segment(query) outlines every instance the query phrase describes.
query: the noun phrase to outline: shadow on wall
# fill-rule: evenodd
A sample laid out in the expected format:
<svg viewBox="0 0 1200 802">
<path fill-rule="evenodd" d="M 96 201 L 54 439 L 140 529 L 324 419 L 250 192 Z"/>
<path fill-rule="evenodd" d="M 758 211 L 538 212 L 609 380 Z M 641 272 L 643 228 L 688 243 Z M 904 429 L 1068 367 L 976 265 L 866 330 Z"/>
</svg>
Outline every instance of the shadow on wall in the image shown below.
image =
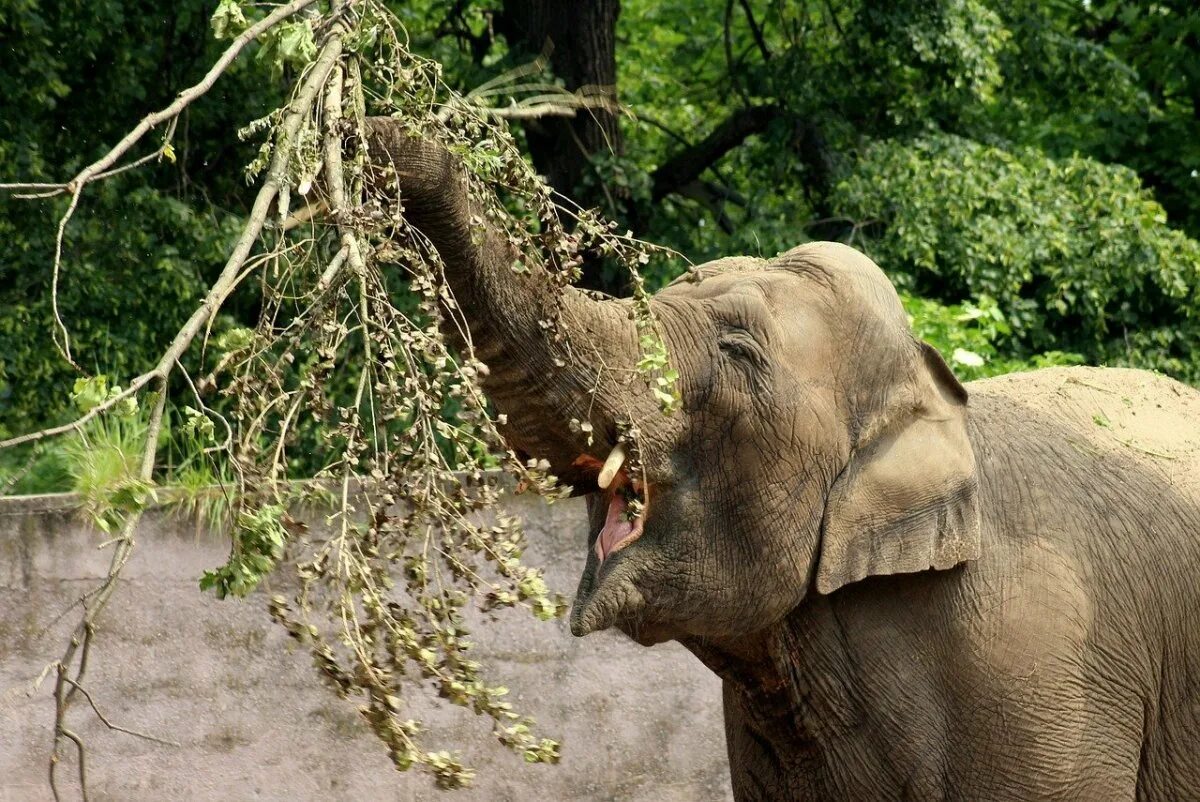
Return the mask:
<svg viewBox="0 0 1200 802">
<path fill-rule="evenodd" d="M 473 789 L 438 793 L 425 775 L 396 773 L 378 741 L 359 722 L 354 702 L 339 700 L 321 684 L 308 656 L 268 619 L 263 591 L 244 601 L 219 601 L 197 589 L 198 576 L 226 558 L 228 543 L 177 519 L 158 514 L 143 521 L 137 550 L 107 611 L 90 663 L 91 690 L 102 711 L 115 723 L 180 743 L 175 748 L 106 730 L 84 705 L 72 707 L 72 727 L 89 743 L 88 772 L 92 800 L 298 800 L 529 800 L 531 793 L 544 800 L 722 800 L 730 798 L 718 680 L 676 643 L 645 649 L 610 631 L 575 640 L 562 620 L 544 624 L 516 610 L 475 631 L 478 654 L 493 681 L 509 686 L 516 707 L 535 717 L 545 734 L 563 741 L 559 766 L 529 766 L 490 737 L 490 721 L 462 709 L 436 706 L 428 693 L 414 699 L 412 715 L 430 724 L 429 748 L 463 748 L 465 762 L 478 771 Z M 25 694 L 30 682 L 62 649 L 74 615 L 43 632 L 57 615 L 105 573 L 108 553 L 95 550 L 101 538 L 70 511 L 69 497 L 0 499 L 0 802 L 51 799 L 46 777 L 53 718 L 50 681 L 34 696 Z M 572 590 L 582 567 L 586 537 L 581 501 L 544 506 L 538 499 L 516 498 L 509 506 L 527 522 L 529 564 L 545 566 L 547 582 L 556 589 Z M 76 798 L 74 756 L 59 773 L 69 797 Z"/>
</svg>

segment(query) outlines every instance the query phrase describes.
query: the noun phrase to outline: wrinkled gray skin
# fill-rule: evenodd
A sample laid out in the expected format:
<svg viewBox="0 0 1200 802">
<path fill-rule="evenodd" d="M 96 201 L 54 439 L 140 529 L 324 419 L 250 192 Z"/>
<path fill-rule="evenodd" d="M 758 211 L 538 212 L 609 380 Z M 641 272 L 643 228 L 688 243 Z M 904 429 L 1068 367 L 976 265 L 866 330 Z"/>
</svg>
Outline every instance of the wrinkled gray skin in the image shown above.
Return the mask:
<svg viewBox="0 0 1200 802">
<path fill-rule="evenodd" d="M 615 625 L 643 644 L 678 639 L 723 679 L 728 750 L 738 800 L 1014 799 L 1200 799 L 1200 393 L 1166 378 L 1138 371 L 1087 368 L 1044 370 L 961 386 L 934 350 L 913 339 L 893 288 L 870 259 L 838 243 L 807 244 L 769 261 L 741 258 L 716 261 L 658 293 L 653 304 L 681 381 L 683 410 L 661 418 L 631 368 L 638 355 L 626 303 L 567 290 L 561 305 L 572 349 L 546 335 L 536 321 L 555 305 L 545 274 L 512 274 L 513 253 L 493 231 L 469 236 L 472 209 L 453 160 L 437 147 L 396 133 L 378 123 L 374 158 L 394 163 L 409 217 L 438 248 L 480 354 L 491 370 L 485 388 L 510 421 L 506 437 L 587 491 L 595 487 L 595 467 L 615 442 L 617 417 L 638 420 L 649 500 L 644 535 L 600 564 L 591 548 L 570 623 L 578 636 Z M 588 446 L 566 424 L 573 417 L 592 421 L 601 441 Z M 596 491 L 589 498 L 594 539 L 609 497 Z"/>
</svg>

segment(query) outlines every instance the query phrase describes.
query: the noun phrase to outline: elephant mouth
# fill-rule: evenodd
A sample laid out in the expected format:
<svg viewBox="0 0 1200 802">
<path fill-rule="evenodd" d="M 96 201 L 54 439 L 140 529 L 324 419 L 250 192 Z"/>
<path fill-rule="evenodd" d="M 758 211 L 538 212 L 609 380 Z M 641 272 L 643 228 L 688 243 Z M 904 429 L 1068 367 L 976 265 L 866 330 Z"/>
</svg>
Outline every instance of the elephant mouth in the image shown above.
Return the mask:
<svg viewBox="0 0 1200 802">
<path fill-rule="evenodd" d="M 622 471 L 614 479 L 608 490 L 609 499 L 604 522 L 595 538 L 593 548 L 600 566 L 609 558 L 640 538 L 644 530 L 643 526 L 647 507 L 647 501 L 639 483 L 630 478 Z"/>
<path fill-rule="evenodd" d="M 625 452 L 623 446 L 617 444 L 603 463 L 589 455 L 582 455 L 573 462 L 570 469 L 573 473 L 582 477 L 585 485 L 593 482 L 607 500 L 605 517 L 601 526 L 589 539 L 597 561 L 597 570 L 608 559 L 640 538 L 644 530 L 644 523 L 648 508 L 649 489 L 644 482 L 630 476 L 625 463 Z"/>
<path fill-rule="evenodd" d="M 582 468 L 596 489 L 592 491 L 604 511 L 603 518 L 598 521 L 594 518 L 588 541 L 589 560 L 581 577 L 571 617 L 571 631 L 577 636 L 582 636 L 614 625 L 625 616 L 635 614 L 645 606 L 644 598 L 633 583 L 634 564 L 625 559 L 619 559 L 624 551 L 644 535 L 652 486 L 642 478 L 633 479 L 623 465 L 607 459 L 604 468 L 600 468 L 600 461 L 593 458 L 576 460 L 575 468 Z"/>
</svg>

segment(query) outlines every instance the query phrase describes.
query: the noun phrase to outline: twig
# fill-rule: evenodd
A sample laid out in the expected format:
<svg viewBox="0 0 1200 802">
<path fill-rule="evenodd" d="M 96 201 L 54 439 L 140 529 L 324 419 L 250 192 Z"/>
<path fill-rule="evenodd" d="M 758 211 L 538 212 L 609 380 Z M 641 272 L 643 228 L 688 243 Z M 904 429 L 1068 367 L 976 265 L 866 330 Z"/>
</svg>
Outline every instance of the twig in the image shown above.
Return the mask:
<svg viewBox="0 0 1200 802">
<path fill-rule="evenodd" d="M 749 0 L 739 0 L 746 17 L 754 39 L 765 62 L 770 61 L 772 55 L 766 43 L 762 29 L 757 22 L 754 16 Z"/>
<path fill-rule="evenodd" d="M 172 137 L 178 118 L 174 118 L 171 122 L 167 132 L 164 136 L 162 144 L 154 151 L 134 161 L 95 175 L 88 182 L 93 182 L 113 177 L 141 166 L 151 161 L 161 160 Z M 30 194 L 14 194 L 13 198 L 24 199 L 53 197 L 67 192 L 72 185 L 70 182 L 60 184 L 10 184 L 0 185 L 0 189 L 10 189 L 18 187 L 35 187 L 43 191 Z"/>
<path fill-rule="evenodd" d="M 78 767 L 81 789 L 81 796 L 84 802 L 88 802 L 86 763 L 86 752 L 82 741 L 78 735 L 69 729 L 63 728 L 61 732 L 61 736 L 70 740 L 76 745 L 78 756 Z M 54 776 L 54 769 L 59 755 L 56 755 L 50 766 L 50 783 L 56 802 L 60 799 Z"/>
<path fill-rule="evenodd" d="M 15 470 L 12 475 L 0 482 L 0 496 L 6 495 L 31 471 L 35 464 L 39 455 L 37 448 L 31 449 L 28 457 L 23 466 Z"/>
<path fill-rule="evenodd" d="M 541 82 L 513 85 L 516 80 L 541 70 L 546 65 L 543 58 L 516 68 L 478 87 L 463 97 L 461 102 L 448 105 L 439 110 L 437 117 L 440 122 L 447 122 L 456 110 L 467 109 L 476 110 L 495 119 L 522 120 L 550 117 L 575 117 L 580 110 L 603 110 L 615 113 L 621 109 L 609 89 L 585 86 L 571 92 L 554 84 Z M 487 98 L 503 94 L 511 96 L 522 92 L 539 92 L 534 96 L 515 101 L 508 107 L 491 107 L 484 102 Z"/>
<path fill-rule="evenodd" d="M 1064 383 L 1068 383 L 1075 384 L 1087 387 L 1096 391 L 1112 395 L 1116 395 L 1116 392 L 1108 388 L 1102 387 L 1082 380 L 1072 376 L 1068 376 L 1064 381 Z"/>
<path fill-rule="evenodd" d="M 56 233 L 55 248 L 52 273 L 51 304 L 56 330 L 52 339 L 67 362 L 78 370 L 82 371 L 72 358 L 70 350 L 70 338 L 69 333 L 61 317 L 58 302 L 58 290 L 60 274 L 62 248 L 66 225 L 76 209 L 84 183 L 76 183 L 73 188 L 71 200 L 66 211 L 60 219 Z M 59 339 L 60 333 L 62 338 L 61 343 Z"/>
<path fill-rule="evenodd" d="M 149 741 L 176 748 L 181 747 L 180 743 L 164 739 L 114 724 L 101 712 L 89 691 L 73 679 L 67 678 L 67 682 L 84 696 L 95 713 L 105 726 L 111 730 L 123 733 Z"/>
<path fill-rule="evenodd" d="M 546 102 L 498 108 L 482 107 L 485 113 L 495 118 L 509 120 L 525 120 L 552 117 L 574 118 L 580 109 L 599 109 L 612 110 L 615 105 L 609 98 L 592 98 L 584 96 L 568 102 Z M 605 102 L 586 102 L 595 99 Z"/>
<path fill-rule="evenodd" d="M 1174 455 L 1169 454 L 1138 445 L 1133 441 L 1120 438 L 1114 432 L 1113 436 L 1116 441 L 1127 448 L 1159 458 L 1173 461 L 1179 459 Z"/>
<path fill-rule="evenodd" d="M 480 84 L 465 95 L 468 99 L 478 97 L 499 86 L 511 84 L 524 77 L 544 71 L 548 63 L 548 59 L 544 56 L 540 56 L 525 64 L 515 67 Z"/>
<path fill-rule="evenodd" d="M 81 429 L 88 422 L 110 409 L 118 403 L 134 395 L 141 389 L 155 379 L 159 377 L 156 369 L 146 373 L 134 379 L 126 389 L 92 408 L 80 417 L 69 423 L 14 437 L 0 442 L 0 450 L 27 443 L 33 442 L 67 433 Z"/>
<path fill-rule="evenodd" d="M 219 444 L 216 448 L 223 448 L 232 443 L 233 437 L 232 427 L 225 416 L 205 405 L 198 389 L 187 370 L 183 366 L 177 359 L 176 368 L 183 377 L 188 385 L 199 408 L 199 412 L 206 416 L 210 414 L 218 418 L 221 422 L 226 431 L 226 439 L 223 444 Z"/>
</svg>

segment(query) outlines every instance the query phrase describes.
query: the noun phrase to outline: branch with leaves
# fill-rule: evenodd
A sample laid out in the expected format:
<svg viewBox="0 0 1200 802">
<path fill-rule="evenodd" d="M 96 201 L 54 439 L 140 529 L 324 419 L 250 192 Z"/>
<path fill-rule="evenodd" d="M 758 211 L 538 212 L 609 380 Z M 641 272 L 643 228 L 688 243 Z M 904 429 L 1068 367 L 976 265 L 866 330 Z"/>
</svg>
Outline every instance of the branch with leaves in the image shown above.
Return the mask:
<svg viewBox="0 0 1200 802">
<path fill-rule="evenodd" d="M 100 616 L 134 550 L 141 513 L 159 502 L 160 437 L 171 411 L 207 457 L 227 467 L 231 550 L 227 563 L 204 574 L 199 584 L 221 597 L 249 595 L 280 563 L 295 566 L 294 593 L 271 598 L 270 615 L 308 650 L 320 675 L 339 696 L 356 699 L 365 722 L 386 747 L 397 769 L 420 767 L 446 788 L 468 784 L 473 774 L 455 753 L 427 748 L 425 727 L 406 713 L 410 696 L 423 690 L 492 719 L 496 738 L 531 762 L 557 762 L 559 745 L 535 734 L 533 721 L 515 711 L 473 658 L 463 610 L 474 599 L 486 613 L 518 606 L 545 620 L 564 613 L 565 599 L 547 589 L 540 570 L 523 564 L 521 523 L 498 508 L 505 486 L 490 469 L 500 466 L 551 500 L 562 492 L 541 465 L 525 463 L 505 446 L 479 383 L 486 370 L 477 358 L 437 252 L 406 219 L 400 197 L 370 178 L 367 114 L 385 115 L 454 151 L 476 155 L 468 164 L 473 195 L 521 252 L 556 267 L 560 287 L 577 277 L 583 248 L 600 248 L 630 269 L 638 292 L 633 306 L 645 355 L 639 366 L 665 408 L 677 403 L 670 366 L 636 269 L 658 250 L 619 235 L 588 212 L 562 208 L 516 148 L 503 120 L 527 114 L 568 114 L 613 102 L 607 96 L 572 93 L 521 80 L 537 70 L 510 73 L 464 96 L 443 85 L 438 66 L 411 53 L 400 22 L 377 0 L 334 1 L 327 10 L 310 0 L 295 0 L 253 21 L 250 4 L 222 0 L 212 19 L 214 32 L 232 42 L 202 81 L 141 122 L 105 156 L 62 185 L 6 184 L 0 190 L 71 193 L 72 201 L 60 222 L 52 268 L 58 276 L 65 229 L 87 184 L 170 155 L 171 124 L 253 42 L 269 65 L 296 76 L 289 103 L 245 127 L 240 135 L 263 140 L 246 176 L 263 181 L 226 263 L 203 300 L 150 368 L 117 388 L 98 376 L 79 379 L 75 395 L 86 411 L 66 424 L 0 441 L 0 448 L 30 445 L 46 438 L 84 436 L 98 423 L 134 414 L 147 416 L 138 471 L 94 502 L 93 516 L 110 537 L 112 555 L 105 579 L 77 602 L 84 610 L 62 655 L 42 675 L 55 677 L 55 736 L 48 777 L 58 798 L 58 767 L 73 744 L 82 796 L 87 799 L 86 748 L 67 715 L 80 694 L 98 716 L 97 688 L 86 688 L 86 671 Z M 262 301 L 258 325 L 223 335 L 217 365 L 197 383 L 191 376 L 217 312 L 245 282 L 255 282 Z M 152 155 L 114 167 L 147 132 L 166 123 L 167 134 Z M 310 484 L 289 482 L 296 451 L 322 466 Z M 309 526 L 289 512 L 303 502 L 330 510 L 322 525 Z M 190 393 L 187 405 L 171 400 L 172 379 Z M 63 356 L 71 359 L 66 325 L 56 316 Z"/>
</svg>

